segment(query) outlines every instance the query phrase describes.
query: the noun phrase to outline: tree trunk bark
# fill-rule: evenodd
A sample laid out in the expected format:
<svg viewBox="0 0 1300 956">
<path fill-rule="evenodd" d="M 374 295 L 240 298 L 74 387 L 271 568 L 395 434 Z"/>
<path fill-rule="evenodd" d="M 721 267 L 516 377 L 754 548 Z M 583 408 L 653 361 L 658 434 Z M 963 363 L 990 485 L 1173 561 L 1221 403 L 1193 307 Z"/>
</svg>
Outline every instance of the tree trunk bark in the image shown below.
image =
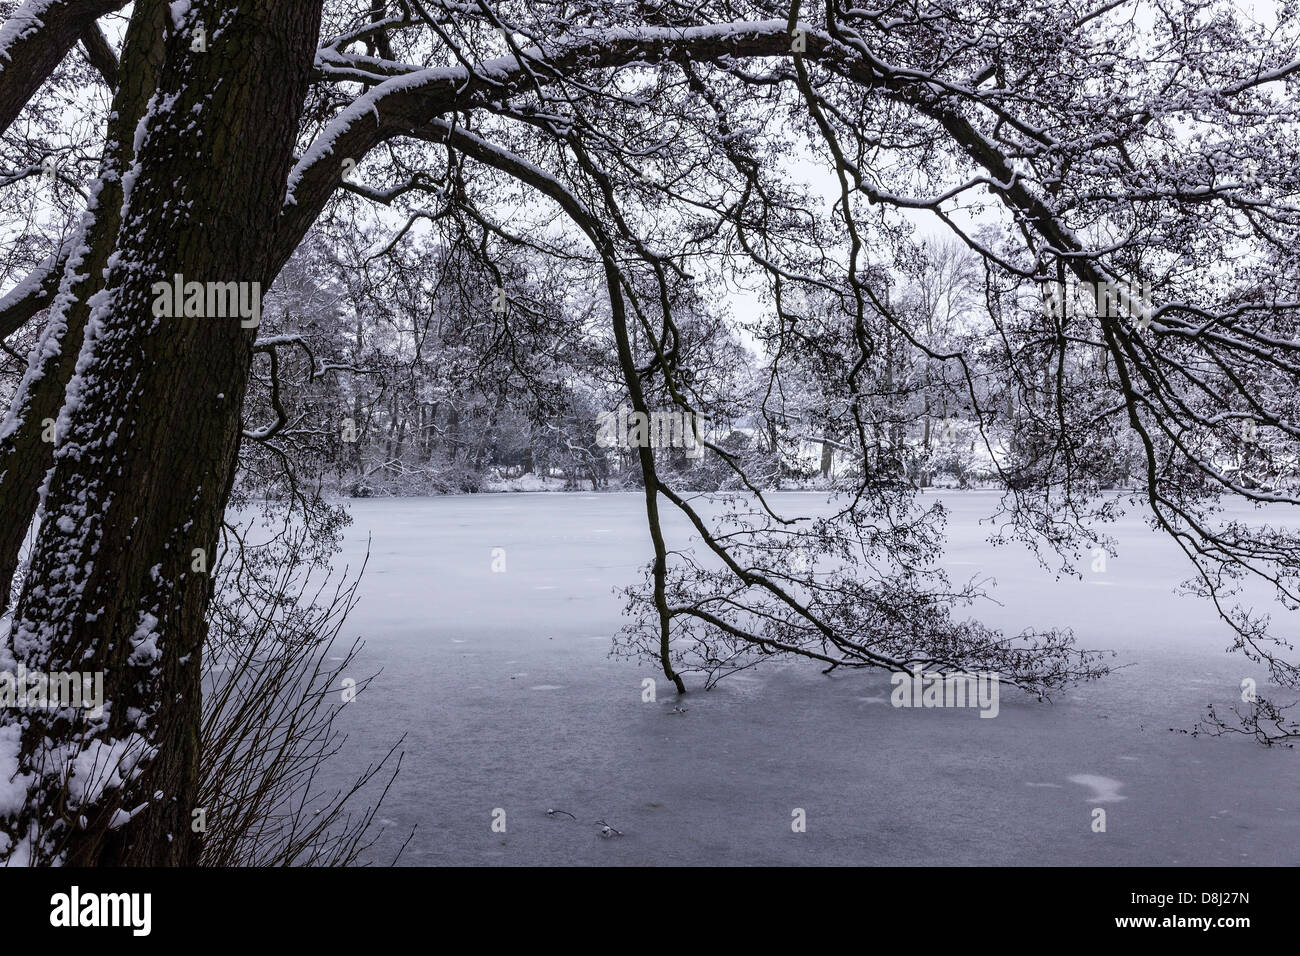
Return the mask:
<svg viewBox="0 0 1300 956">
<path fill-rule="evenodd" d="M 158 87 L 140 131 L 138 153 L 127 177 L 123 222 L 103 290 L 92 305 L 86 340 L 61 418 L 55 461 L 33 564 L 13 622 L 13 654 L 32 671 L 103 671 L 106 708 L 98 719 L 86 711 L 31 710 L 23 713 L 19 773 L 27 777 L 27 797 L 17 814 L 0 820 L 0 858 L 79 865 L 180 865 L 194 863 L 200 846 L 191 826 L 198 777 L 201 658 L 218 532 L 233 477 L 255 328 L 242 327 L 240 317 L 166 317 L 157 315 L 156 282 L 271 282 L 279 265 L 272 246 L 319 29 L 322 0 L 199 0 L 169 34 Z M 92 762 L 122 777 L 100 783 L 86 769 Z M 70 785 L 65 772 L 74 761 L 81 771 Z"/>
<path fill-rule="evenodd" d="M 100 173 L 82 223 L 82 235 L 68 264 L 51 315 L 30 360 L 29 367 L 0 429 L 0 615 L 5 612 L 23 541 L 38 506 L 38 489 L 53 461 L 53 446 L 45 423 L 57 417 L 80 350 L 90 309 L 89 300 L 102 286 L 103 272 L 118 236 L 122 202 L 122 176 L 132 164 L 134 131 L 155 88 L 163 54 L 164 24 L 168 8 L 165 0 L 141 0 L 128 28 L 124 44 L 120 82 L 112 105 Z"/>
</svg>

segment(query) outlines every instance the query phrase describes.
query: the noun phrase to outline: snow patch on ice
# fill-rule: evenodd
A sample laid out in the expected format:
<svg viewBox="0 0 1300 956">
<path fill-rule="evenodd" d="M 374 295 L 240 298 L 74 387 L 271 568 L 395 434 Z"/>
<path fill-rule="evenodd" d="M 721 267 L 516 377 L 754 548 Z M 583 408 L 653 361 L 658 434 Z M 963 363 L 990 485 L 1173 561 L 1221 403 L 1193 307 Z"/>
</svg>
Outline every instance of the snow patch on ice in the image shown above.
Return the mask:
<svg viewBox="0 0 1300 956">
<path fill-rule="evenodd" d="M 1077 774 L 1069 777 L 1068 781 L 1090 789 L 1094 792 L 1087 797 L 1090 802 L 1114 802 L 1128 799 L 1117 792 L 1123 784 L 1121 782 L 1108 777 L 1090 774 Z"/>
</svg>

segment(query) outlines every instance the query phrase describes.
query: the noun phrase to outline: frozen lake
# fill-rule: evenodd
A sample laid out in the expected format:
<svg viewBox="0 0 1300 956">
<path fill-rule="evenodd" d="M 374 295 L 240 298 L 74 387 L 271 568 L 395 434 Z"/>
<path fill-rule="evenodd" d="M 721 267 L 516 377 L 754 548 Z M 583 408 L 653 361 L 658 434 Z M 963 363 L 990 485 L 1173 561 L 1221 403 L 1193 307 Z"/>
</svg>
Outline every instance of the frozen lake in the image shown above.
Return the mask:
<svg viewBox="0 0 1300 956">
<path fill-rule="evenodd" d="M 680 702 L 655 668 L 608 657 L 623 605 L 613 589 L 636 580 L 650 552 L 641 493 L 500 495 L 356 501 L 342 563 L 358 564 L 370 536 L 371 554 L 358 607 L 343 632 L 367 641 L 356 678 L 381 668 L 379 679 L 344 711 L 341 724 L 350 737 L 336 769 L 351 775 L 406 733 L 404 766 L 380 813 L 387 830 L 367 859 L 386 863 L 413 826 L 419 827 L 400 861 L 407 864 L 845 864 L 1300 865 L 1300 751 L 1261 747 L 1245 737 L 1194 738 L 1170 728 L 1190 729 L 1213 701 L 1225 712 L 1246 676 L 1265 684 L 1263 669 L 1226 650 L 1230 634 L 1203 604 L 1171 593 L 1187 570 L 1171 542 L 1149 530 L 1137 514 L 1106 528 L 1120 544 L 1105 573 L 1056 582 L 1020 547 L 991 548 L 985 541 L 995 494 L 970 492 L 943 495 L 952 512 L 945 562 L 955 581 L 980 573 L 997 578 L 996 604 L 980 607 L 979 618 L 1015 633 L 1026 627 L 1072 626 L 1082 647 L 1116 649 L 1118 672 L 1046 704 L 1005 687 L 997 719 L 979 719 L 977 711 L 891 708 L 887 673 L 841 671 L 827 677 L 812 661 L 775 665 L 738 675 L 705 693 L 698 681 Z M 642 703 L 644 677 L 659 677 L 657 702 Z M 505 548 L 506 573 L 492 572 L 493 548 Z M 1106 810 L 1106 833 L 1092 832 L 1093 808 Z M 1277 620 L 1278 633 L 1294 640 L 1295 621 Z M 806 813 L 806 832 L 791 831 L 796 808 Z M 506 833 L 490 828 L 497 808 L 505 810 Z M 602 840 L 599 819 L 624 833 Z M 789 504 L 821 498 L 775 495 Z"/>
</svg>

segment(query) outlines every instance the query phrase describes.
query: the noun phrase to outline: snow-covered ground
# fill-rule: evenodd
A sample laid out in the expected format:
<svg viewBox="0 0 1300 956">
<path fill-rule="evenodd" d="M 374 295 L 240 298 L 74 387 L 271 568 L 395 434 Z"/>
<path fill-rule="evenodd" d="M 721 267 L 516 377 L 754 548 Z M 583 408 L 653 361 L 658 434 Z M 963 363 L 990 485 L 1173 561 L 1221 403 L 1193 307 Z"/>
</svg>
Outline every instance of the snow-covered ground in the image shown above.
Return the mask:
<svg viewBox="0 0 1300 956">
<path fill-rule="evenodd" d="M 985 544 L 993 493 L 944 493 L 952 514 L 945 562 L 956 579 L 979 573 L 995 575 L 999 602 L 980 611 L 985 622 L 1015 631 L 1030 626 L 1070 625 L 1084 647 L 1115 648 L 1121 670 L 1046 705 L 1004 689 L 997 719 L 979 719 L 978 711 L 891 708 L 887 673 L 823 673 L 809 662 L 750 671 L 678 700 L 653 668 L 608 657 L 623 605 L 612 590 L 636 579 L 649 550 L 641 494 L 502 495 L 357 501 L 343 562 L 357 563 L 371 535 L 371 556 L 359 606 L 344 631 L 368 642 L 356 677 L 382 667 L 383 673 L 342 715 L 350 739 L 335 769 L 353 773 L 407 733 L 402 771 L 380 814 L 388 829 L 368 858 L 386 863 L 413 825 L 419 828 L 401 860 L 409 864 L 1206 864 L 1300 864 L 1300 751 L 1264 748 L 1243 737 L 1197 738 L 1170 730 L 1192 728 L 1211 700 L 1225 712 L 1246 676 L 1264 683 L 1262 670 L 1225 650 L 1230 637 L 1203 604 L 1171 593 L 1185 569 L 1170 542 L 1149 531 L 1137 514 L 1106 529 L 1120 542 L 1103 575 L 1086 568 L 1084 580 L 1053 581 L 1023 550 Z M 641 679 L 658 676 L 658 700 L 644 704 Z M 1093 809 L 1106 810 L 1106 833 L 1093 832 Z M 806 813 L 806 833 L 791 830 L 796 808 Z M 494 548 L 505 549 L 505 572 L 493 572 Z M 816 495 L 776 498 L 814 508 Z M 505 833 L 491 829 L 496 809 L 505 810 Z M 624 834 L 603 840 L 598 819 Z M 1295 624 L 1282 619 L 1279 633 L 1294 637 Z"/>
</svg>

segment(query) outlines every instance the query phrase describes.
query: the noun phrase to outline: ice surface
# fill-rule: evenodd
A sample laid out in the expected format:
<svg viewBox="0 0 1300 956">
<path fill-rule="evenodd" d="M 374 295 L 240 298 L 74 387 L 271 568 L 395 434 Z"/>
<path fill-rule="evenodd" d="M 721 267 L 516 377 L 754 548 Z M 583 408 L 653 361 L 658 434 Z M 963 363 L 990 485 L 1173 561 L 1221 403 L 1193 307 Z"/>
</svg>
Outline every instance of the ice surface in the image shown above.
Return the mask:
<svg viewBox="0 0 1300 956">
<path fill-rule="evenodd" d="M 1108 777 L 1092 774 L 1076 774 L 1068 778 L 1071 782 L 1087 788 L 1091 791 L 1087 798 L 1090 803 L 1116 802 L 1127 798 L 1120 794 L 1119 789 L 1124 785 L 1119 781 Z"/>
<path fill-rule="evenodd" d="M 385 863 L 413 825 L 419 829 L 401 860 L 411 864 L 1300 864 L 1300 752 L 1261 747 L 1242 737 L 1196 738 L 1170 730 L 1192 728 L 1211 700 L 1226 712 L 1245 676 L 1267 688 L 1262 669 L 1224 651 L 1230 636 L 1202 603 L 1171 593 L 1186 571 L 1172 545 L 1133 516 L 1106 528 L 1120 544 L 1104 574 L 1090 574 L 1084 553 L 1084 580 L 1054 581 L 1018 548 L 990 548 L 978 520 L 995 507 L 992 493 L 944 494 L 953 511 L 945 562 L 957 580 L 988 572 L 1000 582 L 981 619 L 1016 632 L 1027 626 L 1072 625 L 1082 646 L 1117 649 L 1122 670 L 1044 705 L 1006 687 L 997 719 L 979 719 L 976 710 L 896 709 L 888 706 L 889 676 L 881 671 L 823 675 L 811 662 L 760 668 L 679 701 L 655 667 L 608 658 L 609 639 L 622 625 L 616 587 L 636 580 L 650 550 L 640 492 L 608 495 L 536 494 L 356 501 L 344 561 L 356 568 L 368 534 L 374 539 L 360 604 L 344 632 L 368 641 L 357 673 L 384 672 L 342 715 L 350 737 L 331 784 L 375 761 L 404 730 L 406 761 L 382 813 L 392 823 L 369 858 Z M 642 678 L 657 678 L 657 702 L 642 703 Z M 1091 832 L 1092 808 L 1107 810 L 1107 833 Z M 507 572 L 492 573 L 492 548 L 506 548 Z M 493 808 L 507 810 L 507 833 L 491 832 Z M 795 808 L 806 810 L 807 833 L 791 832 Z M 600 839 L 599 819 L 623 832 L 620 839 Z M 788 495 L 777 500 L 815 505 L 816 497 Z M 684 541 L 684 524 L 676 521 L 670 545 Z M 1280 634 L 1295 634 L 1279 614 Z"/>
</svg>

